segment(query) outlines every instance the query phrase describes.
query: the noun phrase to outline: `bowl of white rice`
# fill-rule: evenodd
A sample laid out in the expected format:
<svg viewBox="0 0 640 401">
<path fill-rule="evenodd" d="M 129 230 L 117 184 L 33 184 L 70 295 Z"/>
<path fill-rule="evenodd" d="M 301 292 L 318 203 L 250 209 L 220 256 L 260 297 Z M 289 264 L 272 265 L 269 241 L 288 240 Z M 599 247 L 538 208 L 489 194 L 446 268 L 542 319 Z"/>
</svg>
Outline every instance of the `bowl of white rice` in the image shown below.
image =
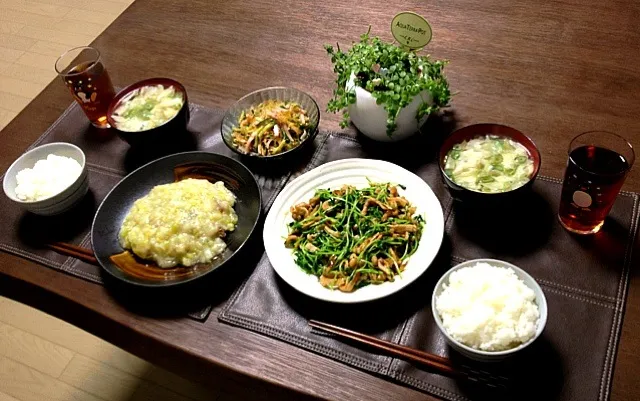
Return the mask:
<svg viewBox="0 0 640 401">
<path fill-rule="evenodd" d="M 18 158 L 9 168 L 3 177 L 3 190 L 8 198 L 25 210 L 40 215 L 54 215 L 62 213 L 72 208 L 82 200 L 88 191 L 88 175 L 85 156 L 82 150 L 73 144 L 62 142 L 56 142 L 43 145 L 30 150 Z"/>
<path fill-rule="evenodd" d="M 510 263 L 493 259 L 475 259 L 458 264 L 443 275 L 436 285 L 432 297 L 432 310 L 435 321 L 450 346 L 464 356 L 478 361 L 494 361 L 501 360 L 525 348 L 538 338 L 544 329 L 547 318 L 547 302 L 542 290 L 535 280 L 525 271 Z"/>
</svg>

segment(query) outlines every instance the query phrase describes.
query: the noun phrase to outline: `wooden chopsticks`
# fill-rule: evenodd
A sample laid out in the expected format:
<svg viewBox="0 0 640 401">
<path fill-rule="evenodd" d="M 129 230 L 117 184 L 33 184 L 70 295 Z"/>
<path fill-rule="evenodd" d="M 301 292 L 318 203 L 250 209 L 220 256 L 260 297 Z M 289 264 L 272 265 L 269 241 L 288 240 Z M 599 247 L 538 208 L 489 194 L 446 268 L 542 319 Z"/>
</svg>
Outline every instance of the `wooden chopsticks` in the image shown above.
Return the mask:
<svg viewBox="0 0 640 401">
<path fill-rule="evenodd" d="M 454 366 L 450 360 L 446 358 L 409 347 L 401 345 L 330 324 L 313 320 L 309 320 L 309 326 L 350 339 L 386 353 L 397 358 L 416 363 L 430 368 L 434 371 L 443 375 L 455 378 L 461 378 L 490 387 L 499 388 L 507 388 L 510 379 L 504 376 L 464 365 Z"/>
<path fill-rule="evenodd" d="M 70 256 L 78 259 L 90 264 L 96 265 L 100 266 L 92 250 L 74 245 L 62 242 L 54 242 L 52 243 L 46 244 L 46 247 L 66 256 Z"/>
<path fill-rule="evenodd" d="M 407 360 L 427 366 L 446 376 L 459 376 L 460 372 L 453 366 L 450 360 L 439 356 L 384 340 L 347 329 L 314 320 L 309 320 L 309 326 L 326 331 L 367 345 L 379 350 L 382 350 L 392 355 L 401 359 Z"/>
</svg>

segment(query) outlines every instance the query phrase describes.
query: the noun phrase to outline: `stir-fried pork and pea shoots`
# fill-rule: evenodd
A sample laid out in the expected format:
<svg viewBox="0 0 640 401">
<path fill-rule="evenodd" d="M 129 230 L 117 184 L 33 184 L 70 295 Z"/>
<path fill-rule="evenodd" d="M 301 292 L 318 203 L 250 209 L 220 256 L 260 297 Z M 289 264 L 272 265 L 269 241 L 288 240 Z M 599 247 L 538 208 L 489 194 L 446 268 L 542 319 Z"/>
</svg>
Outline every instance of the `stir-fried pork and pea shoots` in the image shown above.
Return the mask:
<svg viewBox="0 0 640 401">
<path fill-rule="evenodd" d="M 367 285 L 391 281 L 405 269 L 408 259 L 417 249 L 424 225 L 424 218 L 415 214 L 416 208 L 404 197 L 399 195 L 397 186 L 388 183 L 380 184 L 371 183 L 361 190 L 347 184 L 337 190 L 319 189 L 309 201 L 291 207 L 293 221 L 289 225 L 289 234 L 285 241 L 285 246 L 292 249 L 297 264 L 306 272 L 319 277 L 320 284 L 327 288 L 350 292 Z"/>
</svg>

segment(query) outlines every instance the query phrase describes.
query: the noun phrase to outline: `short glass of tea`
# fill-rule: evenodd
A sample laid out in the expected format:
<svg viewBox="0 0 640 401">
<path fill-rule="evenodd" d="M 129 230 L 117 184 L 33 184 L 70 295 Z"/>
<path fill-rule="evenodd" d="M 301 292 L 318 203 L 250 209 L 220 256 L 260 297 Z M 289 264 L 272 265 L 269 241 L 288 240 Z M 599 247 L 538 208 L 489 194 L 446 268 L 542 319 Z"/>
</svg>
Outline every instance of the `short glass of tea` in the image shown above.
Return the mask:
<svg viewBox="0 0 640 401">
<path fill-rule="evenodd" d="M 81 107 L 93 125 L 98 128 L 109 128 L 106 115 L 110 103 L 115 96 L 115 91 L 108 73 L 101 60 L 100 52 L 96 49 L 91 47 L 77 47 L 66 52 L 59 57 L 55 64 L 56 71 L 64 81 L 74 98 Z"/>
<path fill-rule="evenodd" d="M 563 183 L 559 213 L 560 223 L 569 231 L 579 234 L 590 234 L 597 233 L 602 227 L 607 216 L 610 211 L 628 172 L 633 165 L 635 157 L 632 145 L 622 137 L 612 133 L 600 131 L 590 131 L 577 136 L 571 141 L 569 149 L 569 157 Z"/>
</svg>

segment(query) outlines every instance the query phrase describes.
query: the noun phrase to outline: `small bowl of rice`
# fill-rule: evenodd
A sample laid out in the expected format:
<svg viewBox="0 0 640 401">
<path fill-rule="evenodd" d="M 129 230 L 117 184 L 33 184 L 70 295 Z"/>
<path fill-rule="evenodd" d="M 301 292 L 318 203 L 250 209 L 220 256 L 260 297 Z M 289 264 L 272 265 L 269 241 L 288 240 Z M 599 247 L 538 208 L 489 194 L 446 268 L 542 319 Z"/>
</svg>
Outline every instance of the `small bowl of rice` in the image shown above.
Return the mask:
<svg viewBox="0 0 640 401">
<path fill-rule="evenodd" d="M 480 361 L 497 361 L 508 357 L 525 348 L 538 338 L 544 329 L 547 318 L 547 303 L 543 291 L 534 279 L 522 269 L 510 263 L 493 259 L 475 259 L 458 264 L 443 275 L 436 285 L 432 297 L 432 312 L 437 325 L 452 348 L 468 358 Z"/>
<path fill-rule="evenodd" d="M 42 145 L 28 151 L 18 158 L 9 168 L 3 177 L 3 190 L 8 198 L 23 209 L 34 214 L 48 216 L 62 213 L 72 208 L 80 202 L 88 192 L 88 173 L 85 156 L 82 150 L 73 144 L 61 142 Z"/>
</svg>

